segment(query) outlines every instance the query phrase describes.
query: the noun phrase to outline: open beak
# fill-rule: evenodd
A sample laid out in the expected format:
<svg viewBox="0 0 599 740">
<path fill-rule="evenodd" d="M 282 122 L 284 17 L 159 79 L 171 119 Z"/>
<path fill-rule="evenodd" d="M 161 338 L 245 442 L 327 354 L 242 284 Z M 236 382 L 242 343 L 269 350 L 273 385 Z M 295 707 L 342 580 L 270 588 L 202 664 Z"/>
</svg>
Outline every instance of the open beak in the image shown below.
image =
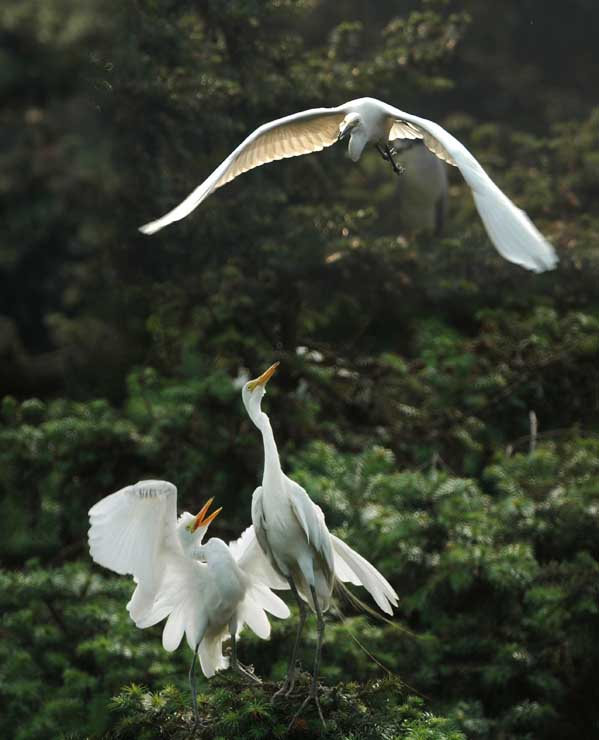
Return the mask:
<svg viewBox="0 0 599 740">
<path fill-rule="evenodd" d="M 247 386 L 250 391 L 254 391 L 256 387 L 260 386 L 264 386 L 270 379 L 275 372 L 278 367 L 280 363 L 276 362 L 271 366 L 261 375 L 256 379 L 249 382 Z"/>
<path fill-rule="evenodd" d="M 221 507 L 214 511 L 206 518 L 206 515 L 214 499 L 215 498 L 210 498 L 202 508 L 195 518 L 190 530 L 193 534 L 200 526 L 207 527 L 216 517 L 222 511 L 222 507 Z"/>
</svg>

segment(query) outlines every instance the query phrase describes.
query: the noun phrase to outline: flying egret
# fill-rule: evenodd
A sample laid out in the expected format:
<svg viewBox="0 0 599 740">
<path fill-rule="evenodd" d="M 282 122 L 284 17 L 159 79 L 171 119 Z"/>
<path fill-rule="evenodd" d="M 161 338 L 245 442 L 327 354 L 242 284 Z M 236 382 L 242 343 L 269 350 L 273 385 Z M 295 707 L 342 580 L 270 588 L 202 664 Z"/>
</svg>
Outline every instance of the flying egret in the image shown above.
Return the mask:
<svg viewBox="0 0 599 740">
<path fill-rule="evenodd" d="M 230 635 L 232 647 L 231 667 L 254 681 L 260 680 L 238 663 L 236 640 L 245 623 L 259 637 L 266 639 L 270 636 L 270 624 L 265 611 L 285 619 L 290 613 L 286 604 L 270 590 L 270 586 L 287 589 L 289 584 L 273 570 L 258 544 L 252 526 L 245 530 L 240 539 L 228 545 L 218 538 L 212 538 L 205 544 L 201 544 L 209 525 L 220 512 L 220 508 L 207 515 L 213 499 L 209 500 L 195 517 L 186 511 L 177 519 L 177 488 L 168 481 L 146 480 L 126 487 L 102 499 L 90 509 L 89 547 L 93 561 L 117 573 L 133 575 L 137 586 L 127 608 L 137 627 L 146 628 L 167 618 L 162 637 L 163 647 L 168 651 L 175 651 L 185 634 L 194 655 L 189 675 L 194 714 L 197 720 L 197 698 L 195 682 L 195 668 L 198 655 L 203 674 L 209 678 L 229 665 L 222 653 L 222 644 Z"/>
<path fill-rule="evenodd" d="M 328 610 L 335 584 L 339 581 L 364 586 L 382 611 L 391 615 L 399 597 L 386 579 L 366 560 L 328 530 L 322 510 L 312 502 L 306 491 L 283 473 L 269 417 L 260 408 L 266 385 L 280 363 L 275 363 L 259 377 L 246 383 L 242 390 L 242 399 L 249 417 L 261 432 L 264 446 L 264 467 L 262 485 L 255 490 L 252 500 L 252 521 L 258 542 L 276 572 L 287 580 L 299 607 L 299 621 L 285 682 L 275 696 L 285 691 L 288 696 L 294 688 L 296 654 L 306 616 L 306 604 L 317 614 L 318 636 L 310 691 L 294 718 L 295 719 L 311 699 L 315 702 L 320 718 L 324 721 L 318 698 L 317 683 L 324 632 L 323 613 Z"/>
<path fill-rule="evenodd" d="M 176 207 L 164 216 L 141 227 L 143 233 L 152 234 L 191 213 L 212 192 L 246 171 L 272 161 L 319 151 L 345 138 L 349 138 L 349 155 L 353 161 L 358 161 L 367 144 L 373 144 L 399 175 L 400 171 L 388 142 L 398 139 L 421 139 L 429 150 L 442 160 L 458 168 L 472 191 L 476 206 L 492 242 L 503 257 L 530 270 L 541 272 L 555 267 L 557 260 L 553 247 L 539 232 L 524 212 L 520 209 L 496 186 L 476 159 L 455 137 L 434 122 L 405 112 L 373 98 L 359 98 L 334 108 L 317 108 L 296 113 L 262 125 L 246 138 L 217 168 L 213 173 Z"/>
</svg>

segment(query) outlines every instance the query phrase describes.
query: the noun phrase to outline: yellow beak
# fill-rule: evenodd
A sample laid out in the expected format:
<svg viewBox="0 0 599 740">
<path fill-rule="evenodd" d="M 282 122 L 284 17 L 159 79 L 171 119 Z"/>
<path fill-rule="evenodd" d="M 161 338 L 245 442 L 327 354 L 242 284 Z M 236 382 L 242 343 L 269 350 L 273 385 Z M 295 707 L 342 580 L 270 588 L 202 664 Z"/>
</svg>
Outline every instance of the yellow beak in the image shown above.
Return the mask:
<svg viewBox="0 0 599 740">
<path fill-rule="evenodd" d="M 193 534 L 200 526 L 207 527 L 216 517 L 222 511 L 222 507 L 221 507 L 214 511 L 206 518 L 204 518 L 214 499 L 215 498 L 210 498 L 202 508 L 195 518 L 195 519 L 191 526 L 190 530 Z"/>
<path fill-rule="evenodd" d="M 256 387 L 266 384 L 270 379 L 275 372 L 278 367 L 280 363 L 276 362 L 271 366 L 261 375 L 258 378 L 251 381 L 246 385 L 250 391 L 254 391 Z"/>
</svg>

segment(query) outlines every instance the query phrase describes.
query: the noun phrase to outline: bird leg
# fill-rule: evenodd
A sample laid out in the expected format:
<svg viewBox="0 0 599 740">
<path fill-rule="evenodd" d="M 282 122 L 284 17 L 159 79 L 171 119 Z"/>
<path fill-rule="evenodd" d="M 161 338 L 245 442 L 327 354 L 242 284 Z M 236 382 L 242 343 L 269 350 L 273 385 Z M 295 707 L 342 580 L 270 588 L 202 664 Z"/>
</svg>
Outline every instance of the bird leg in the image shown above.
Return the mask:
<svg viewBox="0 0 599 740">
<path fill-rule="evenodd" d="M 317 616 L 317 643 L 315 655 L 312 680 L 309 694 L 293 717 L 288 728 L 288 732 L 292 728 L 297 718 L 310 701 L 314 701 L 322 724 L 326 727 L 318 696 L 318 676 L 320 668 L 321 654 L 324 636 L 325 624 L 314 587 L 310 586 L 312 596 Z"/>
<path fill-rule="evenodd" d="M 230 664 L 233 669 L 241 675 L 255 683 L 262 683 L 260 679 L 249 670 L 243 666 L 242 666 L 237 657 L 237 646 L 236 639 L 237 623 L 233 621 L 230 625 L 230 633 L 232 644 L 232 648 Z"/>
<path fill-rule="evenodd" d="M 194 652 L 194 656 L 192 662 L 189 673 L 189 681 L 191 690 L 192 698 L 192 704 L 195 723 L 197 725 L 199 722 L 199 716 L 197 704 L 197 688 L 195 678 L 195 668 L 199 646 L 199 643 L 198 643 Z"/>
<path fill-rule="evenodd" d="M 295 683 L 297 666 L 296 665 L 297 652 L 303 628 L 307 615 L 305 603 L 299 594 L 292 578 L 288 578 L 290 588 L 297 602 L 299 610 L 299 619 L 296 634 L 288 667 L 287 675 L 282 686 L 272 697 L 271 702 L 273 702 L 282 694 L 288 697 L 292 693 Z"/>
<path fill-rule="evenodd" d="M 396 151 L 386 143 L 384 150 L 386 155 L 384 158 L 390 162 L 394 171 L 396 175 L 400 175 L 405 174 L 406 171 L 404 167 L 396 162 L 394 156 L 395 158 Z"/>
<path fill-rule="evenodd" d="M 384 161 L 389 161 L 389 155 L 378 143 L 374 145 Z"/>
</svg>

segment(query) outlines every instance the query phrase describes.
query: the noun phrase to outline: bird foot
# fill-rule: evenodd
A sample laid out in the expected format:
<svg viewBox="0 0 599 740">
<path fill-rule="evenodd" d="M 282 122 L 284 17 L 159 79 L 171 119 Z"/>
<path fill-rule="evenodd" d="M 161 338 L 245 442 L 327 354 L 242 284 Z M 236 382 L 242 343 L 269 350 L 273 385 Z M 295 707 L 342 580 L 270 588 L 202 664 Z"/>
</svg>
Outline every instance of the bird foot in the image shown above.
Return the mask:
<svg viewBox="0 0 599 740">
<path fill-rule="evenodd" d="M 238 662 L 232 666 L 234 670 L 240 674 L 240 675 L 254 683 L 262 684 L 262 682 L 260 678 L 253 673 L 250 669 L 243 666 Z"/>
<path fill-rule="evenodd" d="M 271 703 L 273 703 L 281 696 L 288 698 L 290 697 L 294 690 L 297 674 L 301 669 L 301 665 L 300 661 L 296 661 L 295 665 L 290 669 L 280 689 L 275 692 L 271 699 Z"/>
<path fill-rule="evenodd" d="M 271 700 L 271 704 L 274 704 L 276 700 L 282 696 L 287 697 L 290 685 L 289 681 L 285 680 L 282 686 L 272 695 Z"/>
<path fill-rule="evenodd" d="M 322 725 L 326 728 L 326 723 L 322 711 L 319 700 L 318 695 L 316 691 L 311 691 L 309 695 L 306 697 L 297 711 L 294 715 L 288 727 L 287 731 L 290 732 L 293 726 L 300 715 L 308 704 L 312 701 L 315 703 Z"/>
<path fill-rule="evenodd" d="M 406 168 L 402 165 L 397 163 L 393 157 L 392 156 L 388 159 L 391 163 L 393 170 L 396 175 L 401 176 L 405 174 L 406 172 Z"/>
<path fill-rule="evenodd" d="M 403 175 L 406 171 L 404 167 L 395 160 L 395 157 L 398 153 L 397 149 L 391 145 L 387 145 L 383 148 L 377 145 L 377 149 L 385 161 L 389 161 L 396 175 Z"/>
<path fill-rule="evenodd" d="M 384 161 L 389 161 L 390 157 L 389 158 L 389 153 L 379 145 L 377 143 L 376 148 L 377 150 Z"/>
<path fill-rule="evenodd" d="M 192 716 L 190 724 L 191 732 L 194 733 L 199 729 L 202 724 L 197 705 L 198 704 L 194 704 L 192 708 Z"/>
</svg>

